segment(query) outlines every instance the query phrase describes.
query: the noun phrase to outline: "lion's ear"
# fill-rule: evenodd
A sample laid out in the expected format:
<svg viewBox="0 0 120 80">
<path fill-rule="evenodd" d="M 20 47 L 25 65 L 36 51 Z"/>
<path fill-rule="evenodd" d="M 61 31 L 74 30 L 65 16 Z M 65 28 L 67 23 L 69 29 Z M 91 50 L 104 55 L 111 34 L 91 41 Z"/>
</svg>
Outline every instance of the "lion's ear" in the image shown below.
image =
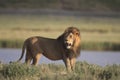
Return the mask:
<svg viewBox="0 0 120 80">
<path fill-rule="evenodd" d="M 63 34 L 68 33 L 68 29 L 67 28 L 64 32 L 65 33 Z"/>
</svg>

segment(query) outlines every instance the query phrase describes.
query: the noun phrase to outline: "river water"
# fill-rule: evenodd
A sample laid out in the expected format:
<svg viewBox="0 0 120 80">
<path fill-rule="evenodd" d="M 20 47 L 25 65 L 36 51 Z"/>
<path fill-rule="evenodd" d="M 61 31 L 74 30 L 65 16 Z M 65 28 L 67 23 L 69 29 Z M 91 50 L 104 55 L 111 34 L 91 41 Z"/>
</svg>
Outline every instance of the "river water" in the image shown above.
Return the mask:
<svg viewBox="0 0 120 80">
<path fill-rule="evenodd" d="M 96 64 L 102 66 L 108 65 L 109 63 L 109 65 L 116 64 L 120 64 L 120 52 L 106 51 L 81 51 L 81 55 L 77 58 L 77 61 L 85 61 L 91 64 Z M 21 55 L 21 49 L 0 49 L 0 61 L 3 63 L 9 63 L 10 61 L 14 61 L 18 60 Z M 53 63 L 60 64 L 58 63 L 63 64 L 62 60 L 52 61 L 48 59 L 43 56 L 42 56 L 39 62 L 39 64 L 44 63 Z M 24 59 L 23 57 L 22 62 L 24 62 L 25 57 Z"/>
</svg>

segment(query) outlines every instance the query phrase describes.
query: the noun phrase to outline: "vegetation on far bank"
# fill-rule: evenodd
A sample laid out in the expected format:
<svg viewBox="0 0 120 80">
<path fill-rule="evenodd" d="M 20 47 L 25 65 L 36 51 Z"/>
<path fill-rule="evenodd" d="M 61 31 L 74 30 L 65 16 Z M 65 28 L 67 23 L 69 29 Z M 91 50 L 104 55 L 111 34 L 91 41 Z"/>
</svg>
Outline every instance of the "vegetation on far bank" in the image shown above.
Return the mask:
<svg viewBox="0 0 120 80">
<path fill-rule="evenodd" d="M 82 50 L 92 50 L 97 51 L 95 50 L 104 51 L 108 51 L 106 50 L 113 51 L 120 51 L 119 47 L 120 49 L 120 43 L 116 43 L 104 42 L 82 42 L 81 47 Z M 22 50 L 23 42 L 25 41 L 15 40 L 0 40 L 0 48 L 21 48 Z"/>
<path fill-rule="evenodd" d="M 77 62 L 76 65 L 75 70 L 72 72 L 68 73 L 65 68 L 66 67 L 61 64 L 43 64 L 36 66 L 32 66 L 24 64 L 17 63 L 3 64 L 1 62 L 0 67 L 0 76 L 1 80 L 27 80 L 25 79 L 30 80 L 119 80 L 120 78 L 120 65 L 116 65 L 116 64 L 109 66 L 111 65 L 108 65 L 104 67 L 99 66 L 94 64 L 89 64 L 85 62 Z"/>
<path fill-rule="evenodd" d="M 120 0 L 108 0 L 110 1 L 106 0 L 0 0 L 0 8 L 35 8 L 44 9 L 42 8 L 46 9 L 44 8 L 53 9 L 57 9 L 70 10 L 74 10 L 89 11 L 120 11 Z"/>
</svg>

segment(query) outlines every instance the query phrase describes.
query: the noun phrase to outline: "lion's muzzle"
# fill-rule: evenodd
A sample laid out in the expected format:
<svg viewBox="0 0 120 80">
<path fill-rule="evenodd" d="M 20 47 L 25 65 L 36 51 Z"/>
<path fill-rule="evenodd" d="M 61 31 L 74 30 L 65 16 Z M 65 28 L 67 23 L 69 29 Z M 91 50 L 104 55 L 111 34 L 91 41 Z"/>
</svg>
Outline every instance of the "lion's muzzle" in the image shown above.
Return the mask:
<svg viewBox="0 0 120 80">
<path fill-rule="evenodd" d="M 66 48 L 69 49 L 73 46 L 73 42 L 70 42 L 66 40 L 65 43 Z"/>
</svg>

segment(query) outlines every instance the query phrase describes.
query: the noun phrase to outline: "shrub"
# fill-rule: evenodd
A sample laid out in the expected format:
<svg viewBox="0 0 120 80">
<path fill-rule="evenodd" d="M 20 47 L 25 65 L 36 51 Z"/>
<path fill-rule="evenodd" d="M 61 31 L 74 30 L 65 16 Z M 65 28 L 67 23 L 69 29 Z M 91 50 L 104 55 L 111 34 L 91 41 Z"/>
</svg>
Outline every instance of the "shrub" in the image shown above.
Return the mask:
<svg viewBox="0 0 120 80">
<path fill-rule="evenodd" d="M 14 77 L 21 76 L 19 77 L 24 76 L 32 76 L 36 74 L 38 70 L 37 69 L 37 68 L 32 66 L 28 66 L 24 64 L 12 63 L 10 64 L 6 66 L 5 65 L 2 71 L 4 77 Z"/>
<path fill-rule="evenodd" d="M 120 65 L 115 65 L 117 64 L 111 65 L 110 65 L 103 67 L 93 64 L 89 64 L 86 62 L 77 62 L 76 64 L 75 71 L 71 72 L 72 73 L 67 73 L 67 71 L 65 71 L 65 67 L 63 65 L 49 64 L 43 64 L 39 65 L 36 67 L 37 66 L 32 66 L 24 64 L 13 63 L 9 64 L 0 64 L 1 68 L 0 66 L 0 79 L 3 80 L 119 80 L 120 78 Z"/>
</svg>

